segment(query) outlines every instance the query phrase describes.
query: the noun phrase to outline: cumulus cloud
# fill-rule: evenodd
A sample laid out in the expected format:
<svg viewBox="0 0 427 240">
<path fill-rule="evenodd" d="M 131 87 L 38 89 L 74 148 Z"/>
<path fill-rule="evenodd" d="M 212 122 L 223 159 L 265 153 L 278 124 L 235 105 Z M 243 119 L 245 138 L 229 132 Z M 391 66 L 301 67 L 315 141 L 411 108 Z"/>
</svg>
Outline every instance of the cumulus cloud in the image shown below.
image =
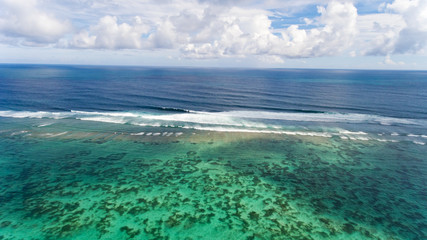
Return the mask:
<svg viewBox="0 0 427 240">
<path fill-rule="evenodd" d="M 154 49 L 161 48 L 172 48 L 177 45 L 178 38 L 176 32 L 175 28 L 171 21 L 168 20 L 164 22 L 164 23 L 157 27 L 157 31 L 153 34 L 150 35 L 149 40 L 149 44 L 150 48 Z"/>
<path fill-rule="evenodd" d="M 79 1 L 67 0 L 0 0 L 0 42 L 17 43 L 36 46 L 50 44 L 51 46 L 84 49 L 135 49 L 154 50 L 171 49 L 185 58 L 211 58 L 234 57 L 242 58 L 247 56 L 267 62 L 281 62 L 286 58 L 301 58 L 342 55 L 378 55 L 386 57 L 385 62 L 392 63 L 390 56 L 403 53 L 418 53 L 424 51 L 427 44 L 427 0 L 395 0 L 390 3 L 383 3 L 381 12 L 358 13 L 355 5 L 376 10 L 382 0 L 363 1 L 359 0 L 270 0 L 264 1 L 250 0 L 246 1 L 240 0 L 148 0 L 140 1 L 118 0 L 83 0 Z"/>
<path fill-rule="evenodd" d="M 280 46 L 276 51 L 290 57 L 305 57 L 328 56 L 335 55 L 340 53 L 352 46 L 354 38 L 358 34 L 357 24 L 357 10 L 352 3 L 331 2 L 326 7 L 318 6 L 318 12 L 322 15 L 317 19 L 315 19 L 318 27 L 307 30 L 298 28 L 298 26 L 293 25 L 287 29 L 282 34 L 285 47 Z"/>
<path fill-rule="evenodd" d="M 415 53 L 421 50 L 426 46 L 427 40 L 427 1 L 423 0 L 395 0 L 392 4 L 388 4 L 387 7 L 388 10 L 395 12 L 403 16 L 407 25 L 405 28 L 400 31 L 398 39 L 395 46 L 394 53 L 403 53 L 410 52 Z"/>
<path fill-rule="evenodd" d="M 270 64 L 280 64 L 285 63 L 285 62 L 282 57 L 274 55 L 260 55 L 262 56 L 258 56 L 258 60 L 260 60 L 262 62 Z"/>
<path fill-rule="evenodd" d="M 396 0 L 389 4 L 384 4 L 384 10 L 387 12 L 379 15 L 383 17 L 383 20 L 378 19 L 372 23 L 374 27 L 370 28 L 378 33 L 372 41 L 370 41 L 366 55 L 380 55 L 387 56 L 391 54 L 418 53 L 424 50 L 427 44 L 427 1 L 421 0 Z"/>
<path fill-rule="evenodd" d="M 390 56 L 391 55 L 387 55 L 386 57 L 385 55 L 384 62 L 383 60 L 382 64 L 389 65 L 404 65 L 404 62 L 401 61 L 397 62 L 393 61 Z"/>
<path fill-rule="evenodd" d="M 187 57 L 206 58 L 226 56 L 241 56 L 255 54 L 259 54 L 263 52 L 267 53 L 269 45 L 273 39 L 269 38 L 277 38 L 271 33 L 270 28 L 271 23 L 264 11 L 258 10 L 249 10 L 234 7 L 230 9 L 224 9 L 218 10 L 209 8 L 205 9 L 203 16 L 198 18 L 198 24 L 199 28 L 190 32 L 182 31 L 178 24 L 176 27 L 180 33 L 185 35 L 188 41 L 182 46 L 181 50 Z"/>
<path fill-rule="evenodd" d="M 319 17 L 309 22 L 316 26 L 310 29 L 300 29 L 298 25 L 293 25 L 285 29 L 272 29 L 271 25 L 272 23 L 265 11 L 243 9 L 241 8 L 234 8 L 215 14 L 213 18 L 208 8 L 203 17 L 195 18 L 191 21 L 199 21 L 199 23 L 208 22 L 208 24 L 195 24 L 204 26 L 196 32 L 188 36 L 188 43 L 180 50 L 188 57 L 206 58 L 228 56 L 261 55 L 266 54 L 287 57 L 307 57 L 324 56 L 338 54 L 352 45 L 353 39 L 357 32 L 356 22 L 357 20 L 357 9 L 350 3 L 331 2 L 325 7 L 322 6 L 318 7 Z M 175 27 L 179 30 L 179 25 Z M 209 17 L 209 21 L 205 20 Z"/>
<path fill-rule="evenodd" d="M 0 6 L 3 8 L 0 11 L 0 32 L 7 37 L 16 37 L 24 39 L 24 43 L 31 44 L 42 44 L 53 43 L 57 41 L 71 29 L 71 24 L 66 21 L 62 21 L 50 14 L 39 9 L 36 0 L 0 0 Z"/>
<path fill-rule="evenodd" d="M 318 17 L 305 20 L 310 29 L 302 29 L 297 24 L 284 29 L 273 29 L 272 20 L 268 17 L 273 13 L 264 9 L 236 7 L 230 7 L 231 4 L 241 4 L 242 1 L 219 1 L 219 5 L 208 4 L 204 1 L 200 1 L 198 7 L 186 8 L 177 13 L 167 15 L 154 24 L 128 23 L 117 24 L 117 17 L 107 16 L 100 19 L 97 25 L 91 26 L 89 30 L 84 30 L 75 35 L 70 42 L 68 46 L 82 48 L 102 48 L 113 49 L 130 48 L 159 49 L 166 48 L 179 49 L 186 58 L 244 57 L 250 55 L 272 55 L 277 61 L 281 57 L 295 58 L 304 57 L 329 56 L 341 53 L 352 45 L 354 37 L 357 33 L 357 10 L 352 3 L 331 1 L 326 5 L 318 6 Z"/>
<path fill-rule="evenodd" d="M 359 52 L 363 55 L 378 55 L 383 56 L 388 55 L 393 52 L 398 38 L 401 30 L 407 26 L 402 16 L 397 14 L 383 13 L 378 14 L 372 14 L 358 17 L 358 22 L 359 34 L 357 44 L 359 47 Z"/>
<path fill-rule="evenodd" d="M 117 17 L 111 16 L 104 16 L 99 21 L 97 25 L 91 27 L 89 31 L 84 30 L 73 37 L 70 43 L 70 47 L 83 48 L 95 48 L 118 49 L 137 49 L 142 47 L 142 43 L 141 36 L 149 32 L 150 27 L 142 21 L 140 17 L 135 17 L 132 25 L 125 23 L 118 24 Z"/>
</svg>

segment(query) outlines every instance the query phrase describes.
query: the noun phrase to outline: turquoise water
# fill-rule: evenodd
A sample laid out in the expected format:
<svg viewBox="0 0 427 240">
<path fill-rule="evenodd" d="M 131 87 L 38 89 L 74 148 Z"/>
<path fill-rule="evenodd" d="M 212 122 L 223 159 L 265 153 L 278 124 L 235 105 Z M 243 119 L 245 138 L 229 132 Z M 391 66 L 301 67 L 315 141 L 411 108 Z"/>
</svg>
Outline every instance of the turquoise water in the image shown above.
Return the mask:
<svg viewBox="0 0 427 240">
<path fill-rule="evenodd" d="M 86 122 L 70 120 L 40 127 L 46 119 L 17 119 L 4 123 L 0 137 L 1 165 L 1 188 L 0 239 L 423 239 L 427 231 L 425 218 L 427 214 L 425 146 L 416 144 L 355 140 L 344 140 L 339 137 L 295 136 L 257 133 L 228 133 L 190 130 L 175 132 L 167 128 L 144 127 L 145 135 L 131 135 L 135 128 L 129 125 L 121 126 L 119 130 L 115 124 Z M 20 127 L 10 130 L 11 125 Z"/>
<path fill-rule="evenodd" d="M 0 65 L 0 240 L 41 239 L 427 239 L 427 72 L 308 70 L 282 69 L 266 70 L 210 69 L 16 65 Z"/>
</svg>

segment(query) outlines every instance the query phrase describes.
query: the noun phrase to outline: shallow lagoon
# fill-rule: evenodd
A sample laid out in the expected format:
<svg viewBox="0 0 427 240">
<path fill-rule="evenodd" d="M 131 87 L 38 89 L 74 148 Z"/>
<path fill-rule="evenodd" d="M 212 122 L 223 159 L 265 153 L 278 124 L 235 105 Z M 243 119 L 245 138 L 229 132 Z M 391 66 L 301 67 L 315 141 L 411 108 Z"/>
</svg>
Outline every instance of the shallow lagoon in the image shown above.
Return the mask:
<svg viewBox="0 0 427 240">
<path fill-rule="evenodd" d="M 3 118 L 0 131 L 0 227 L 0 239 L 220 239 L 422 239 L 427 237 L 427 163 L 425 158 L 426 146 L 405 142 L 386 142 L 343 139 L 339 137 L 293 136 L 279 134 L 215 132 L 151 127 L 144 128 L 132 126 L 64 119 L 43 127 L 44 119 L 15 119 Z"/>
</svg>

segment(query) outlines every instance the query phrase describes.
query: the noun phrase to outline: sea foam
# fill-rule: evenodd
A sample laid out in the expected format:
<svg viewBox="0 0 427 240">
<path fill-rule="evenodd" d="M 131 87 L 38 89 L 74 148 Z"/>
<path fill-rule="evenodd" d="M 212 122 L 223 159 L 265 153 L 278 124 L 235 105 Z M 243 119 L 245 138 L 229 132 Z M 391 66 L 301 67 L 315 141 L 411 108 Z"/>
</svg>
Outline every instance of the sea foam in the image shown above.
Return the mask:
<svg viewBox="0 0 427 240">
<path fill-rule="evenodd" d="M 189 111 L 166 113 L 155 113 L 131 111 L 125 112 L 120 111 L 114 112 L 107 112 L 93 111 L 95 112 L 73 110 L 68 112 L 51 112 L 39 111 L 35 112 L 27 111 L 0 111 L 0 117 L 17 118 L 25 118 L 70 119 L 118 124 L 126 124 L 145 127 L 154 127 L 177 128 L 211 131 L 226 132 L 240 132 L 293 135 L 306 136 L 316 136 L 327 137 L 338 136 L 343 139 L 358 140 L 366 141 L 371 139 L 366 131 L 351 131 L 342 129 L 337 132 L 322 129 L 315 127 L 326 123 L 351 124 L 356 127 L 357 124 L 380 125 L 385 121 L 391 125 L 397 124 L 398 125 L 405 124 L 427 126 L 427 120 L 395 118 L 373 115 L 346 113 L 334 113 L 290 112 L 245 111 L 210 112 L 196 111 Z M 131 135 L 159 136 L 162 133 L 152 132 L 150 133 L 135 133 Z M 391 132 L 391 137 L 402 137 L 395 132 Z M 424 135 L 416 135 L 423 138 L 427 137 Z M 162 136 L 170 136 L 167 132 Z M 288 127 L 296 125 L 295 129 Z M 407 135 L 410 137 L 415 137 L 415 135 Z M 307 128 L 307 124 L 313 124 Z"/>
<path fill-rule="evenodd" d="M 27 111 L 0 111 L 0 117 L 23 118 L 50 118 L 54 119 L 73 118 L 83 120 L 120 123 L 141 120 L 148 121 L 181 122 L 186 122 L 204 124 L 224 125 L 235 126 L 264 127 L 267 126 L 260 121 L 253 120 L 277 120 L 288 121 L 311 122 L 353 123 L 375 123 L 380 124 L 385 121 L 391 124 L 408 124 L 412 125 L 421 124 L 426 124 L 427 121 L 416 119 L 412 119 L 394 118 L 374 115 L 360 114 L 334 113 L 300 113 L 252 111 L 207 112 L 197 111 L 169 114 L 157 114 L 142 112 L 99 112 L 77 111 L 73 110 L 69 112 L 51 112 L 39 111 L 35 112 Z"/>
</svg>

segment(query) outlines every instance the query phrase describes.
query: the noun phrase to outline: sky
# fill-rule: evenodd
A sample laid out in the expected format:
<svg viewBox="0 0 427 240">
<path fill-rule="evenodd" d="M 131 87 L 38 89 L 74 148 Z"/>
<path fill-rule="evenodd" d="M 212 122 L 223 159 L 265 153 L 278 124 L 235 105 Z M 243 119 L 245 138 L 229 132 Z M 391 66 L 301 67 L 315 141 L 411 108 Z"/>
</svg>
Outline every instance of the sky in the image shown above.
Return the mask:
<svg viewBox="0 0 427 240">
<path fill-rule="evenodd" d="M 0 0 L 0 63 L 66 64 L 160 66 L 215 67 L 302 68 L 363 69 L 408 69 L 427 70 L 427 0 L 267 0 L 263 1 L 255 0 L 43 0 Z"/>
</svg>

